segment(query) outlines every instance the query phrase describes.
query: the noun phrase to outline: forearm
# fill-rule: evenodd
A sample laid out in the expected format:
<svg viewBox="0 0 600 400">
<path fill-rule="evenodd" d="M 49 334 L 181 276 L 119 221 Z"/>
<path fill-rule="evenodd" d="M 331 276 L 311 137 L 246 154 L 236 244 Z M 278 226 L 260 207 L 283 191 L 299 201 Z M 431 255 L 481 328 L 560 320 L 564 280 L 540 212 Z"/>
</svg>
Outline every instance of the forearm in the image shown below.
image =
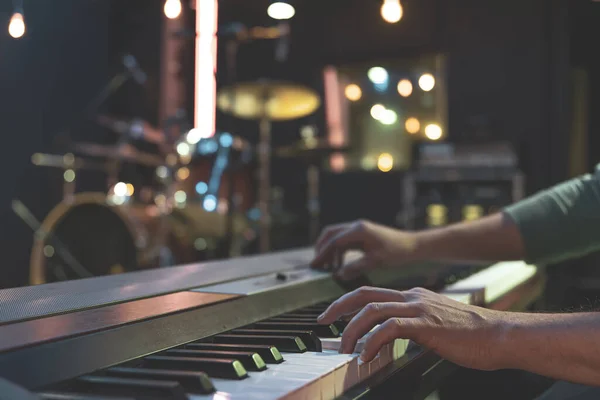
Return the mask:
<svg viewBox="0 0 600 400">
<path fill-rule="evenodd" d="M 516 260 L 525 258 L 524 243 L 517 225 L 508 217 L 504 214 L 498 213 L 475 221 L 460 223 L 437 229 L 423 231 L 416 233 L 415 259 L 425 261 L 445 261 L 449 262 L 466 261 L 477 261 L 490 262 L 504 260 Z"/>
<path fill-rule="evenodd" d="M 509 315 L 502 343 L 496 347 L 501 362 L 498 368 L 520 369 L 560 380 L 589 385 L 600 386 L 600 338 L 597 334 L 600 330 L 600 313 L 554 314 L 528 314 L 516 313 Z"/>
</svg>

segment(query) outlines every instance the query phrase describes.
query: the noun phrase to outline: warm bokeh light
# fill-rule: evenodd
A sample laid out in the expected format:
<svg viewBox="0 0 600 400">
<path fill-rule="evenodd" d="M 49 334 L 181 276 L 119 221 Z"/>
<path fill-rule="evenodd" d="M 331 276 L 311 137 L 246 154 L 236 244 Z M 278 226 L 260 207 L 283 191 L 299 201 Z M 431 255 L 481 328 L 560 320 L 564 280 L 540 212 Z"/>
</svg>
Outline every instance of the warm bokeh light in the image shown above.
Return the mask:
<svg viewBox="0 0 600 400">
<path fill-rule="evenodd" d="M 286 2 L 280 1 L 282 2 L 276 2 L 270 5 L 267 10 L 268 15 L 272 18 L 278 20 L 287 20 L 293 18 L 295 14 L 295 8 L 290 4 Z"/>
<path fill-rule="evenodd" d="M 202 138 L 203 140 L 203 135 L 201 131 L 199 129 L 193 128 L 187 133 L 186 137 L 186 141 L 190 144 L 197 144 Z"/>
<path fill-rule="evenodd" d="M 135 194 L 135 189 L 133 185 L 134 184 L 129 183 L 126 185 L 127 191 L 127 196 L 133 196 L 134 192 Z"/>
<path fill-rule="evenodd" d="M 182 181 L 187 179 L 190 175 L 190 170 L 186 167 L 181 167 L 183 168 L 179 168 L 177 172 L 177 178 Z"/>
<path fill-rule="evenodd" d="M 404 79 L 400 80 L 397 86 L 397 90 L 400 95 L 404 97 L 408 97 L 412 94 L 413 90 L 413 86 L 411 82 L 407 79 Z"/>
<path fill-rule="evenodd" d="M 419 86 L 422 90 L 427 92 L 432 90 L 435 86 L 435 79 L 433 75 L 426 73 L 428 74 L 423 74 L 419 79 Z"/>
<path fill-rule="evenodd" d="M 164 7 L 164 13 L 166 17 L 170 19 L 174 19 L 178 18 L 181 14 L 182 10 L 182 5 L 180 0 L 166 0 Z"/>
<path fill-rule="evenodd" d="M 391 154 L 387 153 L 381 153 L 378 158 L 377 165 L 378 169 L 383 172 L 388 172 L 392 170 L 394 163 L 393 157 Z"/>
<path fill-rule="evenodd" d="M 419 132 L 420 130 L 420 124 L 419 120 L 413 117 L 409 117 L 405 122 L 405 127 L 406 131 L 410 134 L 415 134 Z"/>
<path fill-rule="evenodd" d="M 387 125 L 391 125 L 395 124 L 398 120 L 398 116 L 396 112 L 392 110 L 386 109 L 381 113 L 379 120 L 382 124 Z"/>
<path fill-rule="evenodd" d="M 11 18 L 8 29 L 10 36 L 16 39 L 20 38 L 26 33 L 26 28 L 24 18 L 22 13 L 16 12 Z"/>
<path fill-rule="evenodd" d="M 74 181 L 76 176 L 75 171 L 71 169 L 67 169 L 64 173 L 63 176 L 64 180 L 69 183 L 73 182 Z"/>
<path fill-rule="evenodd" d="M 372 118 L 379 120 L 386 109 L 383 105 L 379 104 L 377 104 L 373 106 L 370 111 Z"/>
<path fill-rule="evenodd" d="M 179 143 L 176 148 L 178 154 L 182 156 L 185 156 L 190 154 L 191 152 L 191 148 L 189 144 L 182 142 L 183 143 Z"/>
<path fill-rule="evenodd" d="M 396 23 L 400 21 L 403 15 L 403 9 L 401 4 L 399 0 L 384 0 L 383 4 L 381 8 L 381 15 L 384 20 L 389 23 Z"/>
<path fill-rule="evenodd" d="M 438 226 L 445 225 L 447 221 L 447 209 L 444 205 L 436 204 L 432 204 L 427 207 L 427 220 L 429 226 Z"/>
<path fill-rule="evenodd" d="M 379 85 L 383 84 L 387 82 L 389 78 L 389 75 L 386 69 L 382 67 L 374 67 L 368 70 L 368 77 L 374 84 Z"/>
<path fill-rule="evenodd" d="M 462 211 L 463 217 L 463 219 L 469 221 L 478 219 L 483 216 L 483 209 L 481 206 L 477 205 L 467 205 L 465 206 L 464 206 Z"/>
<path fill-rule="evenodd" d="M 425 127 L 425 135 L 428 139 L 433 140 L 437 140 L 441 139 L 442 135 L 442 130 L 440 126 L 436 124 L 430 124 Z"/>
<path fill-rule="evenodd" d="M 119 182 L 114 186 L 113 191 L 116 196 L 122 197 L 127 195 L 127 184 L 123 182 Z"/>
<path fill-rule="evenodd" d="M 349 84 L 345 89 L 345 96 L 351 101 L 357 101 L 361 99 L 362 95 L 362 91 L 360 87 L 358 85 L 354 84 Z"/>
</svg>

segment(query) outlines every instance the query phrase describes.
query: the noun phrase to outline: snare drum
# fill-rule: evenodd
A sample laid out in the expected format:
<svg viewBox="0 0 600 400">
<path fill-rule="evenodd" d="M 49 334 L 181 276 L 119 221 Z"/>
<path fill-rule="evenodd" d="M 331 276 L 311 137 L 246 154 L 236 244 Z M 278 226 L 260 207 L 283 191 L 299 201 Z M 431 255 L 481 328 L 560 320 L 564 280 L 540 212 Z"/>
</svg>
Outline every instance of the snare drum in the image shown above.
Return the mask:
<svg viewBox="0 0 600 400">
<path fill-rule="evenodd" d="M 65 249 L 88 271 L 94 276 L 113 274 L 161 266 L 161 259 L 168 255 L 166 244 L 170 235 L 167 218 L 156 206 L 129 204 L 117 205 L 108 203 L 106 194 L 98 193 L 81 193 L 74 196 L 73 201 L 61 203 L 50 212 L 35 237 L 30 262 L 30 283 L 34 285 L 49 282 L 79 278 L 61 256 L 60 250 Z"/>
</svg>

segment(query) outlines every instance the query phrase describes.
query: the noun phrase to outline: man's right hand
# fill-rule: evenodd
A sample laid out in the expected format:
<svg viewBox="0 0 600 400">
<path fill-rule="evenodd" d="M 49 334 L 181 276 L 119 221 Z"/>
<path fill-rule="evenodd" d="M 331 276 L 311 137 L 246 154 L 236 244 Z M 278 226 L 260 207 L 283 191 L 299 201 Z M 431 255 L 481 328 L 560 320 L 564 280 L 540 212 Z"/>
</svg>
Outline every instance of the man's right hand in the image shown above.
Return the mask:
<svg viewBox="0 0 600 400">
<path fill-rule="evenodd" d="M 355 222 L 329 226 L 322 233 L 315 246 L 316 255 L 311 264 L 314 268 L 323 269 L 333 268 L 341 279 L 351 279 L 366 271 L 382 266 L 392 265 L 398 265 L 416 260 L 417 239 L 415 233 L 401 231 L 366 221 L 357 221 Z M 343 266 L 343 254 L 349 250 L 361 250 L 364 256 Z"/>
</svg>

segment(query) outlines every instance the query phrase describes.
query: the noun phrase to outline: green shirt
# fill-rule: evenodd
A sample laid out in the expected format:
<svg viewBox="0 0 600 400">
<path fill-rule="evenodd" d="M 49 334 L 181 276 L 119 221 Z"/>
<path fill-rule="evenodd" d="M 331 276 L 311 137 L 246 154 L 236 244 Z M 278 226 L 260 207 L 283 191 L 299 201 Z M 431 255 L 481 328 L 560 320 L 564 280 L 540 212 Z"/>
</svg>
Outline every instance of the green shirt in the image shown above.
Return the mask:
<svg viewBox="0 0 600 400">
<path fill-rule="evenodd" d="M 513 219 L 519 228 L 525 245 L 526 257 L 525 261 L 531 264 L 546 264 L 555 263 L 586 254 L 600 249 L 600 163 L 593 174 L 588 174 L 570 180 L 538 193 L 530 197 L 505 208 L 505 212 Z"/>
</svg>

